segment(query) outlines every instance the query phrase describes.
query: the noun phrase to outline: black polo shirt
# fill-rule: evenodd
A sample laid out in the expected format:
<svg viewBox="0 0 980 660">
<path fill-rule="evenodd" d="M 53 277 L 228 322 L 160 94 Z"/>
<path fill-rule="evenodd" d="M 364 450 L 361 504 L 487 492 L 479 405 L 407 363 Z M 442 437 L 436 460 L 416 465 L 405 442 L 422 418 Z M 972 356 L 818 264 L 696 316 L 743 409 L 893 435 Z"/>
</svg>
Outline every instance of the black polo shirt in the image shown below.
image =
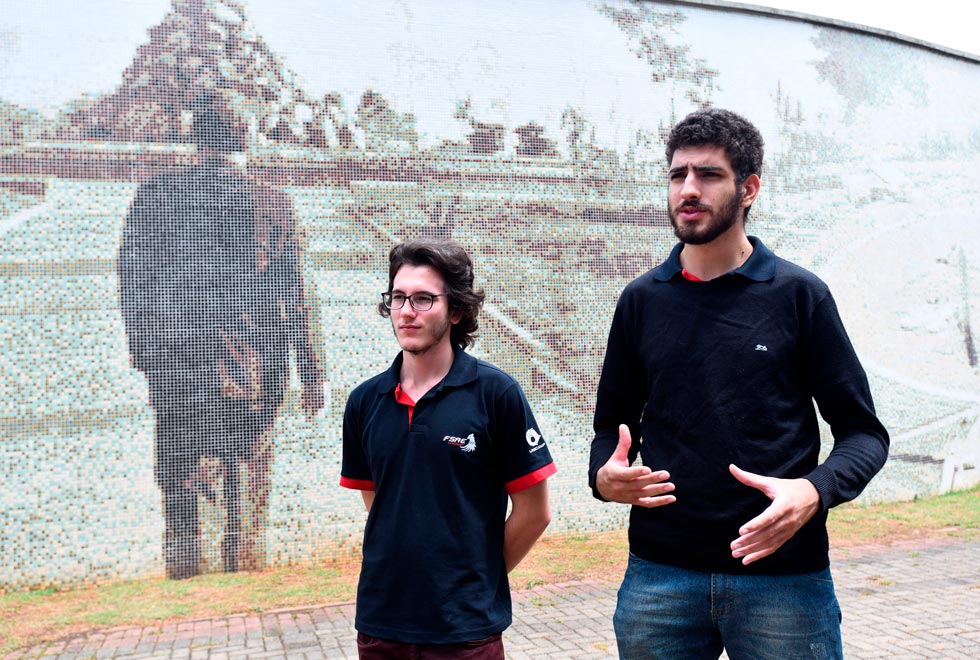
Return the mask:
<svg viewBox="0 0 980 660">
<path fill-rule="evenodd" d="M 528 403 L 517 382 L 506 373 L 457 349 L 449 374 L 415 404 L 410 424 L 407 406 L 395 398 L 403 358 L 400 353 L 387 371 L 358 386 L 349 396 L 344 417 L 341 486 L 376 492 L 365 530 L 355 625 L 358 631 L 381 638 L 412 643 L 458 643 L 499 633 L 511 624 L 511 601 L 503 554 L 504 525 L 509 493 L 521 491 L 553 475 L 557 471 Z"/>
</svg>

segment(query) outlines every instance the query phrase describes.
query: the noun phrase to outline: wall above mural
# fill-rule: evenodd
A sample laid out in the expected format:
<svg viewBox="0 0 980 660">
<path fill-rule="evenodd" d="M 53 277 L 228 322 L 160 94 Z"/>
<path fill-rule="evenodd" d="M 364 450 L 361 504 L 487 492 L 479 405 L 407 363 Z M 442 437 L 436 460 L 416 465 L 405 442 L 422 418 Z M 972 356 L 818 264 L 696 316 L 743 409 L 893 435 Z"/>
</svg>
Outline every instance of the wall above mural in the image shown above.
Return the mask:
<svg viewBox="0 0 980 660">
<path fill-rule="evenodd" d="M 487 300 L 475 353 L 515 374 L 530 399 L 556 462 L 553 534 L 569 534 L 624 526 L 625 512 L 594 501 L 585 481 L 595 390 L 612 312 L 622 286 L 663 259 L 674 243 L 665 204 L 664 134 L 680 117 L 707 104 L 730 108 L 754 121 L 767 140 L 763 189 L 747 228 L 779 253 L 827 280 L 870 379 L 880 417 L 892 434 L 892 458 L 863 497 L 868 501 L 911 498 L 980 482 L 980 183 L 974 173 L 980 160 L 980 61 L 838 26 L 701 2 L 489 1 L 158 0 L 43 3 L 12 0 L 0 18 L 0 513 L 0 590 L 104 580 L 245 569 L 355 555 L 365 517 L 359 496 L 339 487 L 341 414 L 350 389 L 388 366 L 398 348 L 376 306 L 387 283 L 387 251 L 400 239 L 423 235 L 452 237 L 471 250 Z M 211 152 L 224 154 L 220 172 L 206 170 Z M 217 117 L 203 134 L 202 115 Z M 221 207 L 222 225 L 207 210 Z"/>
</svg>

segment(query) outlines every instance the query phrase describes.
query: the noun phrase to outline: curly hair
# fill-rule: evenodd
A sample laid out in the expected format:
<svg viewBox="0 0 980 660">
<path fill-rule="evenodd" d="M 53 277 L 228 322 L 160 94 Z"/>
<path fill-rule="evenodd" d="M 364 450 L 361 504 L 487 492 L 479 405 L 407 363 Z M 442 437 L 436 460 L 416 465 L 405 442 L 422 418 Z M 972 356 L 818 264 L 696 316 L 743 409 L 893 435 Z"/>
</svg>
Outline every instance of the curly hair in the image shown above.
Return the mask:
<svg viewBox="0 0 980 660">
<path fill-rule="evenodd" d="M 460 321 L 452 326 L 450 336 L 452 344 L 465 350 L 475 342 L 479 326 L 477 318 L 481 310 L 485 295 L 482 289 L 474 290 L 474 272 L 472 260 L 463 246 L 452 240 L 429 238 L 420 238 L 406 241 L 393 247 L 389 254 L 389 266 L 388 289 L 392 289 L 395 276 L 403 265 L 433 267 L 445 281 L 450 313 L 459 313 Z M 390 318 L 390 311 L 383 303 L 379 303 L 378 310 L 382 317 Z"/>
<path fill-rule="evenodd" d="M 669 168 L 676 150 L 691 147 L 709 145 L 723 148 L 729 159 L 736 178 L 736 183 L 739 187 L 751 174 L 761 175 L 764 155 L 764 141 L 758 129 L 745 118 L 731 111 L 719 108 L 709 107 L 690 113 L 672 129 L 666 144 L 666 157 Z M 743 217 L 747 218 L 749 209 L 747 207 Z"/>
</svg>

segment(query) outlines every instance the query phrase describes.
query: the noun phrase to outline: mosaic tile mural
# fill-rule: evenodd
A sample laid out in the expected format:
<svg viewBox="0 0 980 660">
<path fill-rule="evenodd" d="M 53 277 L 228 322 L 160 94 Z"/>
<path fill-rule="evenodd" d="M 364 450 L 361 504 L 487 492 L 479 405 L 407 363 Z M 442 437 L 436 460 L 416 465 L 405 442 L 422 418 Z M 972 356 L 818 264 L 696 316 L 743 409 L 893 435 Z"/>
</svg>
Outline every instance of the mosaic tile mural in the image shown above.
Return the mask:
<svg viewBox="0 0 980 660">
<path fill-rule="evenodd" d="M 92 0 L 88 3 L 5 1 L 0 27 L 0 590 L 301 563 L 356 554 L 364 521 L 360 496 L 339 487 L 341 413 L 349 390 L 388 365 L 397 350 L 387 322 L 375 311 L 391 244 L 422 234 L 451 236 L 470 248 L 488 298 L 476 353 L 516 375 L 529 395 L 560 471 L 552 480 L 555 535 L 623 526 L 627 508 L 596 503 L 585 484 L 593 395 L 613 307 L 624 284 L 665 257 L 673 241 L 666 214 L 662 137 L 671 124 L 696 107 L 713 103 L 742 113 L 759 125 L 767 142 L 767 167 L 748 229 L 780 254 L 813 270 L 829 282 L 871 380 L 881 417 L 893 434 L 892 459 L 863 497 L 867 501 L 908 498 L 969 485 L 980 479 L 980 338 L 980 62 L 823 24 L 696 4 L 588 0 L 331 1 L 323 0 Z M 215 125 L 202 131 L 201 109 L 212 108 Z"/>
</svg>

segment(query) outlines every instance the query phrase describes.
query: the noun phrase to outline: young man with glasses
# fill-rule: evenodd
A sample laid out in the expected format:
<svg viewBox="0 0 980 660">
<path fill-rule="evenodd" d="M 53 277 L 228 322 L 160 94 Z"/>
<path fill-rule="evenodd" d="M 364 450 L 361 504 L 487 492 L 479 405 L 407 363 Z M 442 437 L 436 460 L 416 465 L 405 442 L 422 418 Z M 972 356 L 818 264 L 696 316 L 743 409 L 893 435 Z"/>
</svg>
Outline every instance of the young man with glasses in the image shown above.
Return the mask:
<svg viewBox="0 0 980 660">
<path fill-rule="evenodd" d="M 759 192 L 764 141 L 752 123 L 729 111 L 711 108 L 691 114 L 673 129 L 667 143 L 669 215 L 679 242 L 664 263 L 628 284 L 617 303 L 598 389 L 589 477 L 596 498 L 632 505 L 629 530 L 630 556 L 613 620 L 621 658 L 718 658 L 724 647 L 731 659 L 841 658 L 840 613 L 828 567 L 827 510 L 858 495 L 885 462 L 890 439 L 875 413 L 866 375 L 846 334 L 829 289 L 815 275 L 772 254 L 759 239 L 745 235 L 745 219 Z M 821 440 L 813 400 L 833 433 L 834 447 L 820 464 Z M 643 465 L 631 465 L 639 453 Z"/>
<path fill-rule="evenodd" d="M 483 660 L 504 658 L 501 632 L 511 624 L 511 603 L 507 575 L 524 557 L 551 521 L 546 479 L 557 471 L 519 383 L 497 368 L 464 352 L 475 340 L 484 293 L 475 289 L 472 261 L 462 246 L 452 241 L 419 238 L 393 247 L 389 256 L 389 285 L 377 309 L 390 320 L 400 351 L 390 368 L 352 390 L 344 413 L 341 486 L 360 490 L 368 511 L 355 621 L 360 659 L 405 658 Z"/>
</svg>

